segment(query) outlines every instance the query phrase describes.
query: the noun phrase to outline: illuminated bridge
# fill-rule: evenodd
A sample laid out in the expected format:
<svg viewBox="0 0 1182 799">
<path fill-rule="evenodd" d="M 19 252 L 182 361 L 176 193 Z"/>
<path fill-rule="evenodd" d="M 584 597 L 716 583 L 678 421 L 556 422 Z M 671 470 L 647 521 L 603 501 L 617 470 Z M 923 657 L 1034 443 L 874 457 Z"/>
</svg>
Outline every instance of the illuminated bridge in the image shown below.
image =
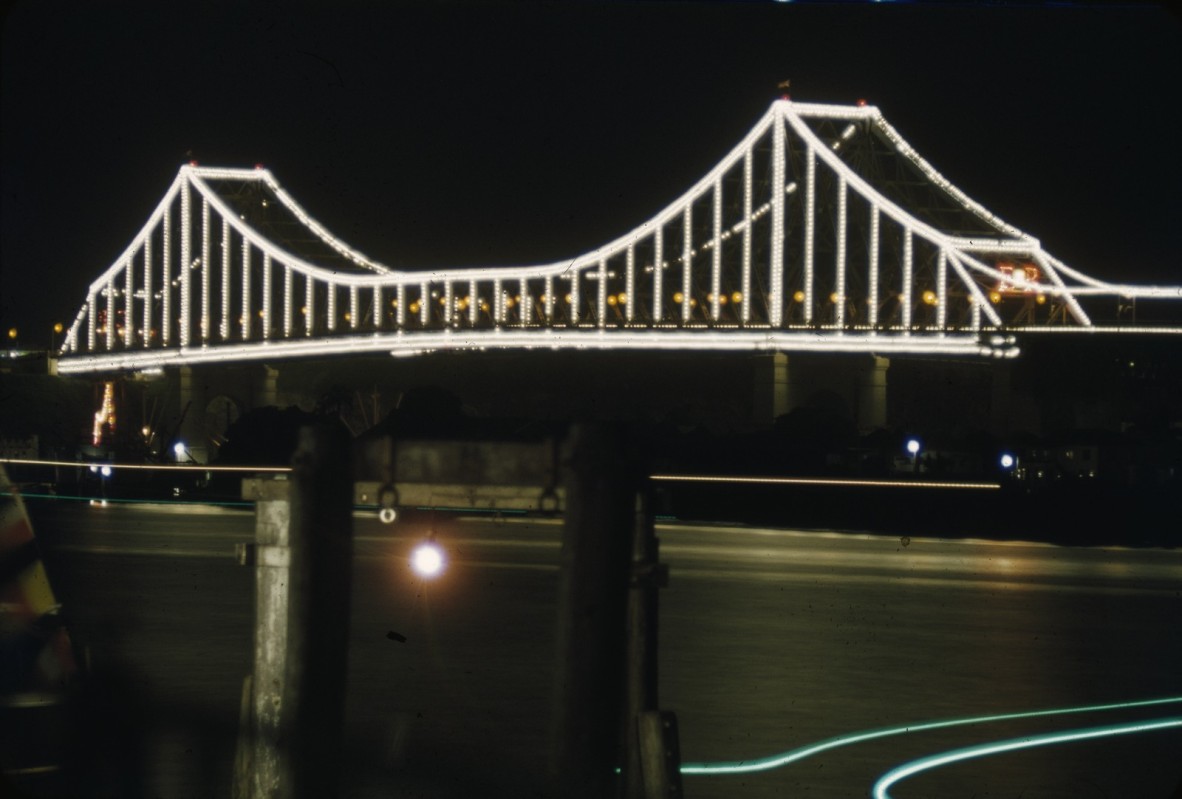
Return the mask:
<svg viewBox="0 0 1182 799">
<path fill-rule="evenodd" d="M 92 283 L 66 336 L 58 369 L 67 374 L 378 352 L 402 355 L 441 350 L 511 348 L 858 352 L 883 356 L 907 353 L 1005 357 L 1017 355 L 1014 332 L 1110 329 L 1093 322 L 1094 310 L 1141 298 L 1182 300 L 1182 288 L 1117 285 L 1080 273 L 1045 251 L 1038 240 L 1003 221 L 952 185 L 910 147 L 875 107 L 801 103 L 777 100 L 752 129 L 709 173 L 657 214 L 608 244 L 561 262 L 530 266 L 398 271 L 373 261 L 330 234 L 282 189 L 269 170 L 184 166 L 147 222 L 113 264 Z"/>
</svg>

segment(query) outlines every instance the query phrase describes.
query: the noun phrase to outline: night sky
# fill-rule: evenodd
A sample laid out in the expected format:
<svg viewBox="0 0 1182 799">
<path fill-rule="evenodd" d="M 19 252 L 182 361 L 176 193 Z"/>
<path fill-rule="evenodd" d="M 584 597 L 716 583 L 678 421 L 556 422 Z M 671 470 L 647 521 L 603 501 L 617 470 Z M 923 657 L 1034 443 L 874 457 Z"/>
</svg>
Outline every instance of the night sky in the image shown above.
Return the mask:
<svg viewBox="0 0 1182 799">
<path fill-rule="evenodd" d="M 1182 33 L 1180 18 L 1158 7 L 1097 6 L 696 4 L 339 4 L 303 10 L 276 5 L 99 4 L 36 2 L 8 10 L 3 29 L 0 329 L 20 328 L 22 345 L 46 347 L 53 322 L 70 323 L 93 281 L 133 238 L 184 161 L 245 167 L 261 161 L 309 212 L 353 247 L 395 268 L 537 263 L 576 255 L 626 231 L 678 196 L 735 144 L 777 95 L 776 83 L 791 78 L 793 99 L 845 103 L 866 97 L 938 169 L 988 209 L 1035 236 L 1064 261 L 1105 280 L 1182 284 L 1182 139 L 1178 81 Z"/>
</svg>

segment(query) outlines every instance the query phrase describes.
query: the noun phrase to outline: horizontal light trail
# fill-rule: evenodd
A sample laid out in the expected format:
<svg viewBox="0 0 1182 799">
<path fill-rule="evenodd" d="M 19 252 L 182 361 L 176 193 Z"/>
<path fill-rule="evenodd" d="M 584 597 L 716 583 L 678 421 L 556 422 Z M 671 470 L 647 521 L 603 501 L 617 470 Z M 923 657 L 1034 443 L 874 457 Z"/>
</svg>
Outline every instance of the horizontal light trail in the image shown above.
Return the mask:
<svg viewBox="0 0 1182 799">
<path fill-rule="evenodd" d="M 898 766 L 880 778 L 873 788 L 872 799 L 891 799 L 890 787 L 907 778 L 919 773 L 962 761 L 1038 747 L 1122 735 L 1143 733 L 1178 728 L 1182 728 L 1182 717 L 1073 730 L 977 745 L 929 756 Z"/>
<path fill-rule="evenodd" d="M 867 480 L 832 478 L 746 477 L 658 474 L 649 476 L 653 481 L 672 482 L 703 482 L 720 483 L 826 485 L 860 487 L 921 488 L 995 490 L 1001 488 L 1001 483 L 889 480 Z"/>
<path fill-rule="evenodd" d="M 888 480 L 862 480 L 830 478 L 741 477 L 663 474 L 650 475 L 650 480 L 659 481 L 795 484 L 850 486 L 933 488 L 1001 489 L 1000 483 L 990 483 Z M 150 464 L 126 464 L 102 462 L 0 458 L 0 464 L 72 467 L 108 466 L 112 469 L 151 471 L 275 473 L 291 473 L 291 467 L 257 466 L 158 465 Z M 434 508 L 439 511 L 449 508 Z M 470 510 L 457 508 L 453 510 Z"/>
<path fill-rule="evenodd" d="M 95 461 L 73 461 L 0 458 L 1 464 L 76 467 L 105 466 L 115 469 L 148 471 L 207 472 L 290 473 L 292 467 L 256 466 L 221 466 L 199 465 L 135 464 Z"/>
<path fill-rule="evenodd" d="M 912 724 L 856 733 L 829 739 L 768 757 L 735 762 L 699 763 L 686 763 L 681 766 L 682 774 L 707 775 L 724 775 L 763 772 L 779 768 L 829 750 L 886 737 L 960 726 L 1063 715 L 1122 710 L 1182 703 L 1182 695 L 1156 699 L 990 715 Z"/>
</svg>

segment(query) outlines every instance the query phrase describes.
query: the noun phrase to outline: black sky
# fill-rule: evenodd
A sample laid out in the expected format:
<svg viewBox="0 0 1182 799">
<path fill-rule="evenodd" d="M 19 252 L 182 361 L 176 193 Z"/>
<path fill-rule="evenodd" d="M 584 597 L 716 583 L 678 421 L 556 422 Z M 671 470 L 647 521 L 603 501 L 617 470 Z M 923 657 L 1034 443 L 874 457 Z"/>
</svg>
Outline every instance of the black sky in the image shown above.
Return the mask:
<svg viewBox="0 0 1182 799">
<path fill-rule="evenodd" d="M 1072 265 L 1105 279 L 1182 284 L 1179 70 L 1182 22 L 1162 8 L 1106 6 L 691 4 L 334 4 L 330 6 L 35 3 L 9 10 L 3 29 L 0 329 L 18 326 L 26 346 L 45 346 L 53 321 L 71 321 L 91 282 L 135 235 L 181 165 L 192 157 L 207 165 L 266 165 L 309 212 L 351 245 L 390 266 L 407 268 L 543 262 L 577 254 L 631 228 L 689 187 L 743 135 L 776 95 L 775 83 L 790 77 L 793 99 L 844 103 L 867 97 L 936 168 L 973 197 Z"/>
</svg>

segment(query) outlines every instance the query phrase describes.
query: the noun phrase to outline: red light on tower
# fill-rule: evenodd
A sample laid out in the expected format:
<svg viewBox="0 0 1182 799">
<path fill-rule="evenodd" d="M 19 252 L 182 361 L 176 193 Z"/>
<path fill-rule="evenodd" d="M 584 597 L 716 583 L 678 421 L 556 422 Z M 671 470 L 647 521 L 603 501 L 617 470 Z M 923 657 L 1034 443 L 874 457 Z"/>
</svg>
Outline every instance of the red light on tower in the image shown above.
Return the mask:
<svg viewBox="0 0 1182 799">
<path fill-rule="evenodd" d="M 189 161 L 189 166 L 194 167 L 195 167 L 199 166 L 199 162 L 195 159 Z"/>
<path fill-rule="evenodd" d="M 257 163 L 253 166 L 255 170 L 262 170 L 265 168 L 263 163 Z"/>
<path fill-rule="evenodd" d="M 864 107 L 867 105 L 867 101 L 863 98 L 859 98 L 856 102 L 857 107 Z"/>
</svg>

